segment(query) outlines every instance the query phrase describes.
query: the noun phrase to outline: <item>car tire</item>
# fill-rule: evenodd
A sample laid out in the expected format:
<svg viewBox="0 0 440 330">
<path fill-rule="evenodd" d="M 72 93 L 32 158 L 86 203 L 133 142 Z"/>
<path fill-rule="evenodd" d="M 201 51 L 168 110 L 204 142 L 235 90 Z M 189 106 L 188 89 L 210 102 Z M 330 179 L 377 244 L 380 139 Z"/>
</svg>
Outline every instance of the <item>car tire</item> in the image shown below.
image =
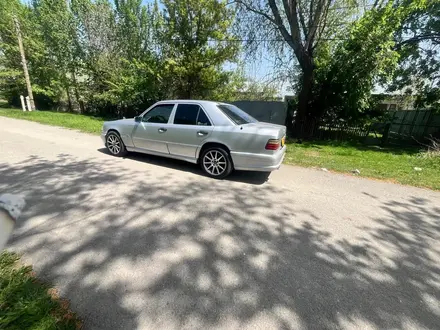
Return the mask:
<svg viewBox="0 0 440 330">
<path fill-rule="evenodd" d="M 120 136 L 117 132 L 113 131 L 110 131 L 106 136 L 106 144 L 105 142 L 106 147 L 110 154 L 114 156 L 119 157 L 126 155 L 127 152 L 124 144 Z"/>
<path fill-rule="evenodd" d="M 204 150 L 200 159 L 200 164 L 202 169 L 207 176 L 218 179 L 222 179 L 228 176 L 233 170 L 233 166 L 231 158 L 228 152 L 224 149 L 220 147 L 212 147 Z"/>
</svg>

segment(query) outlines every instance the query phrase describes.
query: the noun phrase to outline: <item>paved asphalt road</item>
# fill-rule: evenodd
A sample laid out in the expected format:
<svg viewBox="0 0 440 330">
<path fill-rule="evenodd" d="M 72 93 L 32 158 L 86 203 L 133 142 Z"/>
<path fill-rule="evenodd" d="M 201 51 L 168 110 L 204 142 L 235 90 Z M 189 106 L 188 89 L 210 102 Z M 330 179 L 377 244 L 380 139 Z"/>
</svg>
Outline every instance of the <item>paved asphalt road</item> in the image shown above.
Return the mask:
<svg viewBox="0 0 440 330">
<path fill-rule="evenodd" d="M 143 155 L 132 155 L 127 158 L 114 158 L 105 152 L 98 137 L 29 122 L 0 118 L 0 191 L 27 192 L 29 206 L 10 245 L 11 249 L 24 253 L 25 262 L 33 263 L 39 276 L 52 282 L 59 288 L 61 295 L 71 300 L 71 307 L 83 318 L 86 329 L 403 329 L 440 329 L 440 192 L 420 189 L 286 165 L 272 174 L 267 182 L 260 176 L 248 173 L 235 173 L 229 180 L 218 181 L 204 177 L 195 165 Z"/>
</svg>

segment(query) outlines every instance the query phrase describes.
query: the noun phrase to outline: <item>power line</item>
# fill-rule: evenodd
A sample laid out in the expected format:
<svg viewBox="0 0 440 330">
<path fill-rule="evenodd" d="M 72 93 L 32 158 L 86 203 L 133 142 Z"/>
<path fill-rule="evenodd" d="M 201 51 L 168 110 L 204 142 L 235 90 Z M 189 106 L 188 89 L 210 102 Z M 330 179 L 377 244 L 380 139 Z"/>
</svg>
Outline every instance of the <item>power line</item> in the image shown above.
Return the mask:
<svg viewBox="0 0 440 330">
<path fill-rule="evenodd" d="M 211 39 L 207 41 L 210 42 L 284 42 L 287 40 L 280 38 L 269 39 L 267 38 L 262 38 L 260 39 Z M 343 41 L 352 40 L 349 38 L 318 38 L 315 40 L 332 41 Z M 400 40 L 404 41 L 414 39 L 414 37 L 405 37 Z M 432 37 L 435 38 L 435 36 Z"/>
</svg>

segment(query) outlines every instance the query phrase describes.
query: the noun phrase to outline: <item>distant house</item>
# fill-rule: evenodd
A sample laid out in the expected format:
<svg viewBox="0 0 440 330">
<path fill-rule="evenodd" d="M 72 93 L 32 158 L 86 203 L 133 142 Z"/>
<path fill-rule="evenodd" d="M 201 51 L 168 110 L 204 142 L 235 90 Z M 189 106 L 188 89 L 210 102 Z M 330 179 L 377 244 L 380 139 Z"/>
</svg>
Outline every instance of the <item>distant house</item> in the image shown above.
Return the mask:
<svg viewBox="0 0 440 330">
<path fill-rule="evenodd" d="M 386 111 L 409 110 L 415 110 L 415 102 L 416 96 L 410 95 L 378 93 L 379 94 L 373 94 L 373 100 L 376 104 L 378 109 Z"/>
</svg>

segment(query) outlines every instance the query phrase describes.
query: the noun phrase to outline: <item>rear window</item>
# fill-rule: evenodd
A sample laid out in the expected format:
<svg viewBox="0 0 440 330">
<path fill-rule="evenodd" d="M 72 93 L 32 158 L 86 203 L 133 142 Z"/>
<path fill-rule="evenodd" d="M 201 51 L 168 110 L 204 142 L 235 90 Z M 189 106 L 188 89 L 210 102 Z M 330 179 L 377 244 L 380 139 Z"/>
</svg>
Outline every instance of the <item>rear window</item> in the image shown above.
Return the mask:
<svg viewBox="0 0 440 330">
<path fill-rule="evenodd" d="M 236 124 L 239 125 L 258 122 L 258 120 L 257 120 L 239 108 L 233 105 L 223 104 L 218 104 L 217 107 Z"/>
</svg>

